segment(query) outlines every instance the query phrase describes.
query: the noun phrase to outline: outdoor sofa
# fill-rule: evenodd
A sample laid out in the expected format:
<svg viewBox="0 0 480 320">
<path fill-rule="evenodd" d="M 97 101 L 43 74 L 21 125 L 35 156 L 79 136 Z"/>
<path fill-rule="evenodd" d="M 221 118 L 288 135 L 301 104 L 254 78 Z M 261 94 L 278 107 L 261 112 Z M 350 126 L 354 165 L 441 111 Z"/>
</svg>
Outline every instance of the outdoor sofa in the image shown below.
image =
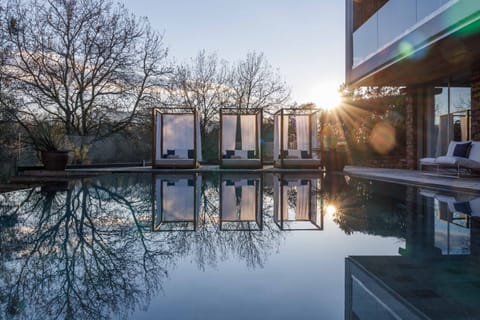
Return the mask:
<svg viewBox="0 0 480 320">
<path fill-rule="evenodd" d="M 437 170 L 441 168 L 454 169 L 456 170 L 457 175 L 460 175 L 461 170 L 465 170 L 469 173 L 480 171 L 480 141 L 451 141 L 449 144 L 446 155 L 433 158 L 432 157 L 420 159 L 420 169 L 426 166 L 435 166 Z"/>
</svg>

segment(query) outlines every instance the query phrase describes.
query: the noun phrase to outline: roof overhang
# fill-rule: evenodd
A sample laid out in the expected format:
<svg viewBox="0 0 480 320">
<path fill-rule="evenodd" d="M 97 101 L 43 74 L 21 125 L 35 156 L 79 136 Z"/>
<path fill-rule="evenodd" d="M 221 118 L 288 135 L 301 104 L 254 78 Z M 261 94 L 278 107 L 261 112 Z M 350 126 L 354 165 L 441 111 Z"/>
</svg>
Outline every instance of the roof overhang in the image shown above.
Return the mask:
<svg viewBox="0 0 480 320">
<path fill-rule="evenodd" d="M 449 80 L 451 84 L 464 85 L 469 83 L 472 70 L 480 63 L 480 10 L 470 10 L 470 14 L 454 21 L 457 21 L 445 27 L 445 20 L 453 14 L 459 13 L 462 8 L 452 8 L 427 21 L 373 55 L 351 70 L 348 74 L 347 82 L 350 87 L 373 86 L 405 86 L 423 84 L 443 85 Z M 401 48 L 406 44 L 409 49 L 408 52 L 402 52 Z M 419 35 L 430 35 L 423 39 L 419 39 Z M 466 2 L 458 2 L 464 6 Z"/>
</svg>

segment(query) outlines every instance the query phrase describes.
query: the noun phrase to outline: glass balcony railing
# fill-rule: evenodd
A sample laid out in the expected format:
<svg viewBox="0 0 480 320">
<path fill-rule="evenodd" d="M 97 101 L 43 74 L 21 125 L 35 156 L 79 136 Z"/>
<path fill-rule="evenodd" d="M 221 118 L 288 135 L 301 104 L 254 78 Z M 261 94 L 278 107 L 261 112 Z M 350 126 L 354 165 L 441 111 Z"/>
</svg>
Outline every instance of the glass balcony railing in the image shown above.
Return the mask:
<svg viewBox="0 0 480 320">
<path fill-rule="evenodd" d="M 359 28 L 353 33 L 353 67 L 357 66 L 372 54 L 394 40 L 403 33 L 447 3 L 455 0 L 390 0 L 379 10 L 373 15 Z"/>
</svg>

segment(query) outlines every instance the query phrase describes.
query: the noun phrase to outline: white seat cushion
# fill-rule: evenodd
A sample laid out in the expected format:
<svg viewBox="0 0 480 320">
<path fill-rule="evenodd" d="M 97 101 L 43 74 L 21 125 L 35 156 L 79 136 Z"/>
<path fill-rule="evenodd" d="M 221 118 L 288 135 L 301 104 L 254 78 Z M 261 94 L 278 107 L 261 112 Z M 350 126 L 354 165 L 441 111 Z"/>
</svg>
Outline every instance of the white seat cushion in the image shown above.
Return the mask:
<svg viewBox="0 0 480 320">
<path fill-rule="evenodd" d="M 428 158 L 423 158 L 419 160 L 421 165 L 432 165 L 436 164 L 436 158 L 426 157 Z"/>
</svg>

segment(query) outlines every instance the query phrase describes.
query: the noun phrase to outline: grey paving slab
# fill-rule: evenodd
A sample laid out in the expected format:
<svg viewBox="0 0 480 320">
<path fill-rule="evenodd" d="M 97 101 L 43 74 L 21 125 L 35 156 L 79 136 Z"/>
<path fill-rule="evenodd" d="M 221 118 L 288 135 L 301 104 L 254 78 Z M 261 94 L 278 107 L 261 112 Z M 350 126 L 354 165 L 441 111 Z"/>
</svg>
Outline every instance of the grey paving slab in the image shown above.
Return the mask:
<svg viewBox="0 0 480 320">
<path fill-rule="evenodd" d="M 352 176 L 366 178 L 376 180 L 405 183 L 415 185 L 432 187 L 451 190 L 461 190 L 479 192 L 480 194 L 480 177 L 476 176 L 464 176 L 458 177 L 454 174 L 450 175 L 440 173 L 411 170 L 396 169 L 376 168 L 352 166 L 346 166 L 344 169 L 344 174 Z"/>
</svg>

